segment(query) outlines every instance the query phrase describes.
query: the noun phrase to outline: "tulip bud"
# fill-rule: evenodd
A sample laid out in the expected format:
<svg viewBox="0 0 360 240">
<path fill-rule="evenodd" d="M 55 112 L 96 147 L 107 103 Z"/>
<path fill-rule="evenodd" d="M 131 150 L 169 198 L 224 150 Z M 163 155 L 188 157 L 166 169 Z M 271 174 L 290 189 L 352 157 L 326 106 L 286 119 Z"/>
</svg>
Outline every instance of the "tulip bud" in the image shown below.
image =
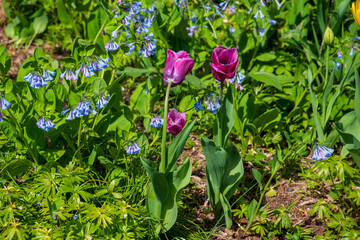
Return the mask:
<svg viewBox="0 0 360 240">
<path fill-rule="evenodd" d="M 167 124 L 167 129 L 171 134 L 175 135 L 179 134 L 185 125 L 186 121 L 186 113 L 184 112 L 180 113 L 174 109 L 172 109 L 168 115 Z"/>
<path fill-rule="evenodd" d="M 331 28 L 327 27 L 324 34 L 324 41 L 327 45 L 331 45 L 333 43 L 334 39 L 334 34 Z"/>
<path fill-rule="evenodd" d="M 183 81 L 184 81 L 186 76 L 192 69 L 194 64 L 194 60 L 190 58 L 188 53 L 184 51 L 181 51 L 177 53 L 171 50 L 168 50 L 167 55 L 166 64 L 164 70 L 164 81 L 167 85 L 170 79 L 172 82 L 172 86 L 175 86 L 179 84 Z"/>
</svg>

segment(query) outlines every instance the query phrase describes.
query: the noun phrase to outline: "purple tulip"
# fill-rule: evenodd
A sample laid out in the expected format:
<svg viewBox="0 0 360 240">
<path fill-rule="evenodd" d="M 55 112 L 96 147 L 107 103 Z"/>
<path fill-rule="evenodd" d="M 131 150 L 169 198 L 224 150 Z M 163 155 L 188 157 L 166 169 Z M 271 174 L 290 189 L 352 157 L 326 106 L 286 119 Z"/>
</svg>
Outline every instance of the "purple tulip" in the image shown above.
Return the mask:
<svg viewBox="0 0 360 240">
<path fill-rule="evenodd" d="M 184 51 L 180 51 L 177 53 L 171 50 L 167 50 L 167 55 L 166 64 L 164 70 L 164 80 L 165 84 L 168 84 L 169 80 L 172 80 L 172 86 L 175 86 L 179 84 L 183 81 L 185 80 L 185 76 L 192 70 L 194 64 L 194 60 L 190 58 L 188 53 Z"/>
<path fill-rule="evenodd" d="M 234 77 L 237 68 L 239 63 L 237 48 L 229 48 L 231 49 L 221 46 L 220 46 L 214 49 L 212 54 L 211 59 L 214 63 L 210 63 L 211 70 L 213 75 L 215 79 L 222 82 L 226 80 L 226 79 L 230 79 Z"/>
<path fill-rule="evenodd" d="M 172 109 L 168 115 L 167 124 L 167 129 L 171 134 L 176 135 L 180 133 L 185 125 L 186 121 L 186 113 L 184 112 L 180 113 L 174 109 Z"/>
</svg>

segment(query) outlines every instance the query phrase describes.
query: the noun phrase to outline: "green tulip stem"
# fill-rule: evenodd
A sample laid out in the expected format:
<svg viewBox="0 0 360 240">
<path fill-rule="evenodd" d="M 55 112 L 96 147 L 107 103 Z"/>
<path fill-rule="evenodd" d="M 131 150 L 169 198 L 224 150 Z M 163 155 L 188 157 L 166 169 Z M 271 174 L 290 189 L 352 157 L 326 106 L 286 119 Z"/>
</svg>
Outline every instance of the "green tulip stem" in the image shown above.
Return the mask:
<svg viewBox="0 0 360 240">
<path fill-rule="evenodd" d="M 161 158 L 159 170 L 160 173 L 165 173 L 167 164 L 166 155 L 167 151 L 166 146 L 167 128 L 168 110 L 168 104 L 170 91 L 172 83 L 172 80 L 169 80 L 166 92 L 164 107 L 164 120 L 162 136 L 161 153 Z"/>
<path fill-rule="evenodd" d="M 218 124 L 219 122 L 218 129 L 218 145 L 219 147 L 223 147 L 222 144 L 223 139 L 222 138 L 222 121 L 223 107 L 222 105 L 223 101 L 222 97 L 223 93 L 223 87 L 224 83 L 222 82 L 221 81 L 220 86 L 219 101 L 221 108 L 218 115 Z"/>
</svg>

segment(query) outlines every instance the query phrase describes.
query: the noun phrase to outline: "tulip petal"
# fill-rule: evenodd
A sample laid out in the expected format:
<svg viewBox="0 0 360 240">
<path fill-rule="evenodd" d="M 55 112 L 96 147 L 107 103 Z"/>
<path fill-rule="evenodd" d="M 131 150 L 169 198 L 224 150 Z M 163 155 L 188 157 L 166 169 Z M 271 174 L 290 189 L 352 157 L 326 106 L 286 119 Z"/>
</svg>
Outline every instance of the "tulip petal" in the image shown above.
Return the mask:
<svg viewBox="0 0 360 240">
<path fill-rule="evenodd" d="M 173 85 L 175 86 L 179 84 L 184 80 L 186 75 L 192 70 L 194 64 L 194 60 L 190 58 L 186 58 L 182 59 L 177 59 L 176 63 L 175 61 L 173 76 L 174 80 Z"/>
<path fill-rule="evenodd" d="M 176 52 L 177 58 L 188 58 L 189 56 L 189 54 L 185 51 L 179 51 L 177 54 Z"/>
<path fill-rule="evenodd" d="M 219 56 L 221 52 L 227 49 L 226 47 L 220 46 L 214 49 L 212 54 L 211 59 L 213 63 L 218 64 L 219 62 L 218 54 Z"/>
</svg>

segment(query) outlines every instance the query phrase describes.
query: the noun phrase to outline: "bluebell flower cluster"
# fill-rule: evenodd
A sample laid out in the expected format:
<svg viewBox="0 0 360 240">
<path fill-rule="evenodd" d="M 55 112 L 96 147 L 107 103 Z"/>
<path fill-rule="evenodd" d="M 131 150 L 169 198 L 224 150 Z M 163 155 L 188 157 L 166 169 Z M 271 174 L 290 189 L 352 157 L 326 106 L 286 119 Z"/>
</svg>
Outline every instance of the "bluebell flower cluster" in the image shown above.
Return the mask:
<svg viewBox="0 0 360 240">
<path fill-rule="evenodd" d="M 174 0 L 175 5 L 176 5 L 181 8 L 183 7 L 184 9 L 186 6 L 187 0 Z"/>
<path fill-rule="evenodd" d="M 132 142 L 132 143 L 127 145 L 126 148 L 126 153 L 130 155 L 133 155 L 138 154 L 141 149 L 136 142 Z"/>
<path fill-rule="evenodd" d="M 243 90 L 243 88 L 241 84 L 242 84 L 242 81 L 247 77 L 240 72 L 236 72 L 235 76 L 233 78 L 229 79 L 230 84 L 231 83 L 235 83 L 236 84 L 235 86 L 236 90 L 238 88 L 241 90 Z"/>
<path fill-rule="evenodd" d="M 109 95 L 105 95 L 103 93 L 100 98 L 97 101 L 96 106 L 98 109 L 102 109 L 104 108 L 107 103 L 108 105 L 108 100 L 110 96 Z"/>
<path fill-rule="evenodd" d="M 317 144 L 314 150 L 312 160 L 316 161 L 321 160 L 323 160 L 327 158 L 333 154 L 334 150 L 326 147 L 325 146 L 321 146 Z"/>
<path fill-rule="evenodd" d="M 69 68 L 67 68 L 61 75 L 60 73 L 60 78 L 68 80 L 72 80 L 74 81 L 78 79 L 78 75 L 74 73 L 74 70 L 72 70 Z"/>
<path fill-rule="evenodd" d="M 196 111 L 200 111 L 204 110 L 203 105 L 202 107 L 202 102 L 200 99 L 196 101 L 194 105 L 194 107 Z"/>
<path fill-rule="evenodd" d="M 186 27 L 186 30 L 189 31 L 188 35 L 189 37 L 193 37 L 194 32 L 197 31 L 198 31 L 198 26 L 193 26 L 191 27 Z"/>
<path fill-rule="evenodd" d="M 37 122 L 37 126 L 41 129 L 47 131 L 55 127 L 56 125 L 49 119 L 45 116 L 40 118 L 39 118 Z"/>
<path fill-rule="evenodd" d="M 335 64 L 335 68 L 339 70 L 341 70 L 342 66 L 341 68 L 341 63 L 338 62 L 334 60 L 333 61 Z"/>
<path fill-rule="evenodd" d="M 159 115 L 152 117 L 150 124 L 150 127 L 157 128 L 158 128 L 162 126 L 163 126 L 164 120 L 165 119 L 162 119 L 160 115 Z"/>
<path fill-rule="evenodd" d="M 257 19 L 261 19 L 262 21 L 262 25 L 264 25 L 264 20 L 265 16 L 261 10 L 261 6 L 263 8 L 267 7 L 267 3 L 270 1 L 262 0 L 258 0 L 260 1 L 260 5 L 257 6 L 257 9 L 255 15 L 254 13 L 254 18 Z M 265 36 L 266 28 L 260 27 L 258 28 L 258 32 L 261 38 Z M 277 23 L 277 21 L 269 18 L 267 18 L 267 22 L 268 21 L 270 25 L 276 25 Z M 278 0 L 275 0 L 275 2 L 278 8 L 281 8 L 281 5 Z M 247 14 L 251 14 L 251 13 L 253 9 L 251 6 Z"/>
<path fill-rule="evenodd" d="M 218 113 L 217 112 L 217 108 L 218 110 L 221 106 L 219 102 L 219 98 L 217 97 L 215 97 L 214 93 L 210 93 L 210 95 L 206 96 L 205 99 L 205 103 L 207 104 L 207 108 L 206 109 L 214 114 Z"/>
<path fill-rule="evenodd" d="M 44 87 L 48 85 L 48 81 L 52 81 L 53 80 L 56 73 L 55 71 L 50 71 L 46 69 L 44 69 L 42 75 L 37 72 L 33 71 L 24 77 L 25 80 L 30 83 L 30 87 L 32 87 L 36 89 Z"/>
<path fill-rule="evenodd" d="M 91 114 L 96 115 L 97 113 L 98 112 L 94 109 L 92 107 L 89 101 L 87 101 L 83 99 L 78 104 L 78 106 L 74 109 L 73 113 L 75 116 L 76 117 L 81 117 L 86 116 Z"/>
<path fill-rule="evenodd" d="M 155 53 L 156 45 L 155 46 L 156 40 L 154 37 L 153 33 L 149 33 L 154 20 L 155 4 L 148 8 L 144 8 L 142 2 L 137 1 L 126 3 L 122 1 L 117 2 L 118 7 L 122 8 L 127 15 L 120 21 L 125 25 L 122 26 L 122 31 L 126 33 L 127 39 L 130 39 L 130 25 L 133 24 L 136 34 L 146 34 L 141 37 L 142 43 L 140 47 L 139 54 L 145 57 L 151 56 Z M 116 30 L 111 33 L 112 40 L 106 44 L 105 49 L 108 51 L 114 51 L 119 49 L 119 45 L 116 41 L 118 34 L 119 26 Z M 136 42 L 126 42 L 124 43 L 120 43 L 129 46 L 129 51 L 125 53 L 128 55 L 136 50 Z"/>
</svg>

